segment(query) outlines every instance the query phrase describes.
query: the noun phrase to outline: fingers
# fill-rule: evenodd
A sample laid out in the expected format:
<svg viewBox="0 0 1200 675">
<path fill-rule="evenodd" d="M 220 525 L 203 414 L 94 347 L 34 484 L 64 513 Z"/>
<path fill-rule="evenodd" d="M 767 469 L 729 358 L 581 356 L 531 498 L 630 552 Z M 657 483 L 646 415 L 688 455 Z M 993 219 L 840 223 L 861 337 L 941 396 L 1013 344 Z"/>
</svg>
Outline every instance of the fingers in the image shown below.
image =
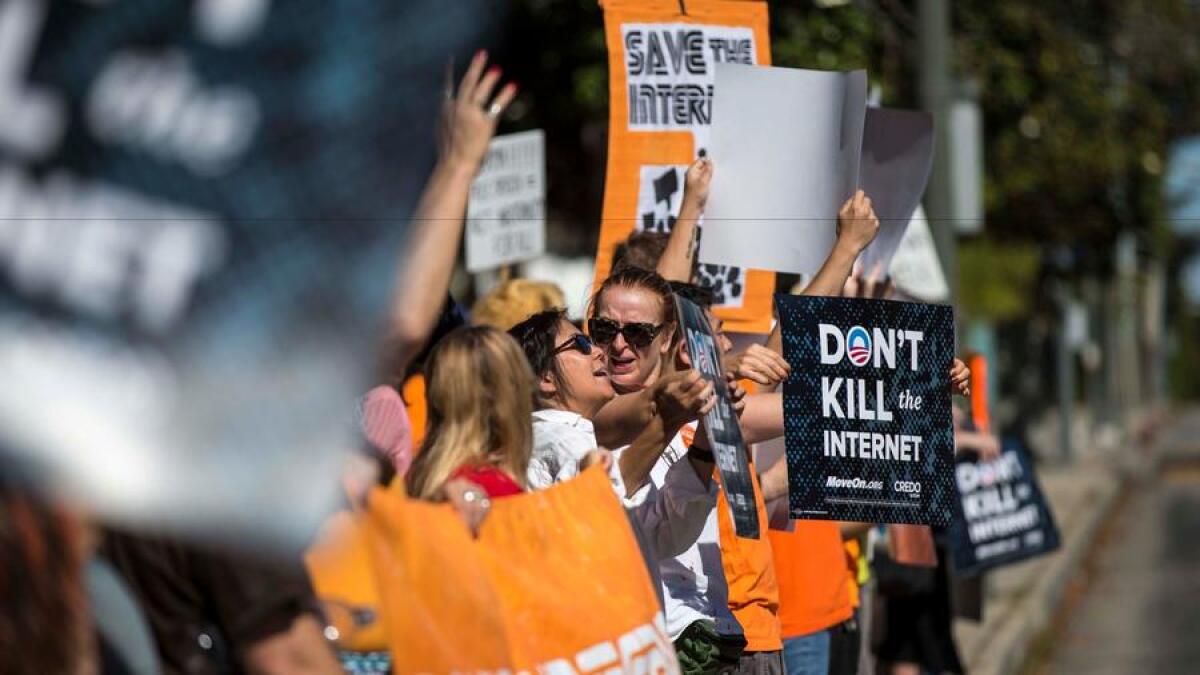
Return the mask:
<svg viewBox="0 0 1200 675">
<path fill-rule="evenodd" d="M 476 86 L 472 94 L 471 101 L 475 104 L 481 107 L 486 107 L 487 103 L 491 97 L 493 91 L 501 75 L 501 69 L 497 66 L 491 66 L 486 72 Z"/>
<path fill-rule="evenodd" d="M 449 100 L 454 97 L 454 82 L 453 78 L 454 68 L 454 59 L 452 55 L 447 61 L 445 69 L 444 90 L 444 99 Z"/>
<path fill-rule="evenodd" d="M 497 117 L 503 113 L 514 99 L 518 92 L 518 86 L 515 82 L 510 82 L 503 87 L 491 104 L 498 107 Z"/>
<path fill-rule="evenodd" d="M 459 85 L 457 98 L 461 101 L 473 101 L 475 89 L 483 72 L 487 59 L 487 53 L 484 49 L 476 53 L 471 62 Z"/>
</svg>

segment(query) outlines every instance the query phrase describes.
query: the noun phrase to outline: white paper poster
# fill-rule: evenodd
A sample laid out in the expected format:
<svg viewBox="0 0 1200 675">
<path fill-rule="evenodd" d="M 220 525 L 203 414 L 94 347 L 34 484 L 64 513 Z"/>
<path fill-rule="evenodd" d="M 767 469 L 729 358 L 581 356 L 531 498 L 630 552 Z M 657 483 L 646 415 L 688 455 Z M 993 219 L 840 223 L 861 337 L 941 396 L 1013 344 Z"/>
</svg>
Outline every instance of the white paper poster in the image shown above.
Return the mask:
<svg viewBox="0 0 1200 675">
<path fill-rule="evenodd" d="M 859 187 L 871 198 L 873 208 L 880 221 L 880 229 L 875 239 L 860 257 L 863 271 L 868 272 L 877 265 L 883 270 L 887 270 L 922 196 L 930 175 L 933 153 L 933 117 L 926 112 L 883 108 L 868 108 L 865 117 Z"/>
<path fill-rule="evenodd" d="M 711 151 L 715 169 L 699 257 L 702 262 L 814 275 L 833 245 L 838 210 L 857 188 L 865 110 L 867 80 L 865 71 L 833 72 L 750 66 L 722 63 L 716 65 Z"/>
<path fill-rule="evenodd" d="M 478 272 L 538 257 L 545 252 L 545 161 L 544 134 L 540 129 L 497 137 L 493 139 L 481 170 L 472 184 L 468 206 L 466 238 L 466 264 L 468 272 Z"/>
<path fill-rule="evenodd" d="M 932 234 L 923 209 L 919 204 L 913 217 L 899 244 L 890 266 L 889 275 L 898 290 L 918 300 L 929 302 L 942 302 L 949 299 L 949 289 L 945 278 Z"/>
</svg>

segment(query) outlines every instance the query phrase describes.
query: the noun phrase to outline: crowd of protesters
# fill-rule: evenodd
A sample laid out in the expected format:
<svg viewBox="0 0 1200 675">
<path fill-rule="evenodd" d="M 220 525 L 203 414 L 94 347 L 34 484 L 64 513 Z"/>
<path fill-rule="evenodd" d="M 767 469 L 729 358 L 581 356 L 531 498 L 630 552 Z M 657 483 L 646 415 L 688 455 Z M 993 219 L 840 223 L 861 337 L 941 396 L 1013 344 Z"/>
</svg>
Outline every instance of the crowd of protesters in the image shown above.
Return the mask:
<svg viewBox="0 0 1200 675">
<path fill-rule="evenodd" d="M 362 397 L 359 419 L 371 460 L 344 477 L 351 500 L 361 500 L 372 485 L 384 484 L 415 499 L 449 503 L 473 533 L 481 531 L 495 502 L 570 480 L 596 464 L 604 468 L 628 517 L 683 672 L 819 674 L 963 672 L 951 635 L 945 557 L 926 528 L 883 528 L 870 523 L 787 520 L 788 462 L 748 459 L 758 520 L 773 527 L 758 539 L 736 537 L 708 440 L 697 420 L 716 405 L 715 387 L 692 367 L 677 324 L 674 297 L 681 296 L 704 308 L 718 341 L 730 392 L 748 447 L 779 441 L 783 434 L 782 394 L 777 389 L 790 374 L 778 325 L 764 343 L 736 350 L 711 310 L 713 293 L 694 283 L 696 233 L 711 181 L 721 179 L 713 161 L 701 157 L 688 170 L 681 212 L 670 234 L 637 233 L 618 248 L 611 274 L 596 287 L 582 325 L 569 320 L 554 280 L 510 280 L 479 301 L 469 316 L 448 294 L 462 237 L 469 190 L 502 115 L 517 91 L 480 52 L 444 103 L 440 155 L 415 212 L 397 270 L 386 335 L 381 341 L 377 386 Z M 327 619 L 335 607 L 318 599 L 300 560 L 292 567 L 205 550 L 153 533 L 91 529 L 2 485 L 8 514 L 0 531 L 2 554 L 31 571 L 18 612 L 44 629 L 24 645 L 28 672 L 177 673 L 316 673 L 387 672 L 389 643 L 376 650 L 346 650 Z M 859 192 L 846 202 L 838 218 L 835 244 L 821 269 L 798 293 L 827 296 L 885 297 L 893 291 L 881 280 L 855 271 L 855 261 L 880 228 L 868 195 Z M 875 603 L 869 627 L 863 612 L 869 556 L 884 536 L 928 546 L 933 586 Z M 997 453 L 994 437 L 962 430 L 959 445 L 988 455 Z M 969 371 L 956 360 L 945 386 L 966 395 Z M 0 620 L 0 635 L 21 632 L 11 616 Z M 86 588 L 87 602 L 60 588 Z M 60 591 L 36 582 L 49 578 Z"/>
</svg>

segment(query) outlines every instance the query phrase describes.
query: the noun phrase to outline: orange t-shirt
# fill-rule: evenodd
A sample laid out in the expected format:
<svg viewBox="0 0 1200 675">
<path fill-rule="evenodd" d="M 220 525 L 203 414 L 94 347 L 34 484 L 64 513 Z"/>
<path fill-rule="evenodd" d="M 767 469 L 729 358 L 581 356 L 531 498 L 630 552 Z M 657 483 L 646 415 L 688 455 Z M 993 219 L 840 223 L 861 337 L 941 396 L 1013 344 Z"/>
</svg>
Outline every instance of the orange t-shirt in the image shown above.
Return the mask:
<svg viewBox="0 0 1200 675">
<path fill-rule="evenodd" d="M 860 605 L 860 590 L 858 577 L 859 571 L 859 560 L 861 553 L 860 545 L 858 539 L 849 539 L 844 542 L 845 559 L 847 567 L 847 587 L 852 608 L 858 608 Z"/>
<path fill-rule="evenodd" d="M 737 538 L 724 491 L 719 492 L 716 506 L 722 562 L 728 588 L 728 601 L 730 609 L 742 627 L 747 641 L 747 651 L 774 651 L 783 649 L 778 611 L 780 606 L 780 586 L 777 580 L 771 540 L 766 536 L 768 520 L 759 482 L 751 463 L 750 470 L 761 535 L 758 539 Z"/>
<path fill-rule="evenodd" d="M 783 637 L 790 638 L 805 635 L 825 629 L 849 619 L 854 614 L 847 585 L 853 582 L 848 572 L 845 551 L 837 523 L 831 521 L 793 520 L 794 532 L 771 530 L 769 534 L 775 557 L 780 601 L 779 616 Z"/>
</svg>

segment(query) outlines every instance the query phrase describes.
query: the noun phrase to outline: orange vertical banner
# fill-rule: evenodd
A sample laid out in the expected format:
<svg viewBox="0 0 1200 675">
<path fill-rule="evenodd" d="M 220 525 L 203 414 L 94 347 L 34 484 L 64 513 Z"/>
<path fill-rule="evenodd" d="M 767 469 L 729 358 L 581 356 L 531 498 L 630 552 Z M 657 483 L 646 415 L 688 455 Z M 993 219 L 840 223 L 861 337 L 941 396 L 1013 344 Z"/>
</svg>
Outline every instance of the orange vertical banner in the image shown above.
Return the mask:
<svg viewBox="0 0 1200 675">
<path fill-rule="evenodd" d="M 721 61 L 770 65 L 767 3 L 754 0 L 603 0 L 610 77 L 610 123 L 606 185 L 596 265 L 596 282 L 608 275 L 615 246 L 636 230 L 669 231 L 682 201 L 686 168 L 708 144 L 710 134 L 714 64 Z M 770 327 L 774 272 L 701 264 L 700 281 L 718 294 L 717 315 L 725 320 L 727 331 L 766 333 Z M 720 180 L 721 166 L 715 166 L 714 180 Z"/>
<path fill-rule="evenodd" d="M 980 354 L 974 354 L 967 359 L 967 365 L 971 372 L 970 381 L 970 400 L 972 421 L 976 429 L 981 432 L 990 432 L 990 420 L 988 394 L 988 366 L 986 358 Z"/>
</svg>

